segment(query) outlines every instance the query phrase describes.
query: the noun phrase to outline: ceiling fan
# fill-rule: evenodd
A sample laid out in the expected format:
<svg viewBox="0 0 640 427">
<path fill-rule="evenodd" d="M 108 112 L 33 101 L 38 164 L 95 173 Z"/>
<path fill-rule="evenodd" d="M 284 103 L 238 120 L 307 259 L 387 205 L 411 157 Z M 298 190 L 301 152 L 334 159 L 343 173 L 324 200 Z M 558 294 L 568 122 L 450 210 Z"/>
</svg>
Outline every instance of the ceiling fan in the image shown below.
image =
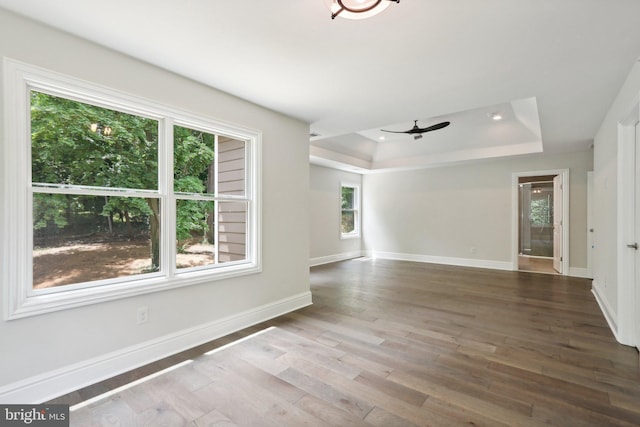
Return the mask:
<svg viewBox="0 0 640 427">
<path fill-rule="evenodd" d="M 417 124 L 418 120 L 414 120 L 414 126 L 410 129 L 406 131 L 394 131 L 381 129 L 381 131 L 393 133 L 404 133 L 408 134 L 413 135 L 415 141 L 423 137 L 423 133 L 441 129 L 446 127 L 450 125 L 449 121 L 438 123 L 428 127 L 420 128 Z"/>
</svg>

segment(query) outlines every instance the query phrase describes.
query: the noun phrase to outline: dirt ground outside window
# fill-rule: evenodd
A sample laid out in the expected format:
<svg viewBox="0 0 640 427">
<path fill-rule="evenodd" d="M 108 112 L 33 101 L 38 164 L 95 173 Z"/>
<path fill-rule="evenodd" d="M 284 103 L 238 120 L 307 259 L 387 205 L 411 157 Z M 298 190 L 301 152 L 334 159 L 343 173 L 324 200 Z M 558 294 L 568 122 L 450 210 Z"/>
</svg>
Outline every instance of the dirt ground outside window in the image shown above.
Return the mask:
<svg viewBox="0 0 640 427">
<path fill-rule="evenodd" d="M 35 248 L 33 252 L 33 279 L 34 289 L 40 289 L 66 285 L 142 274 L 150 272 L 151 263 L 149 239 L 141 238 L 101 241 L 85 239 L 61 242 L 57 244 L 41 248 Z M 214 246 L 195 241 L 186 243 L 177 255 L 177 268 L 182 268 L 213 264 L 214 260 Z"/>
</svg>

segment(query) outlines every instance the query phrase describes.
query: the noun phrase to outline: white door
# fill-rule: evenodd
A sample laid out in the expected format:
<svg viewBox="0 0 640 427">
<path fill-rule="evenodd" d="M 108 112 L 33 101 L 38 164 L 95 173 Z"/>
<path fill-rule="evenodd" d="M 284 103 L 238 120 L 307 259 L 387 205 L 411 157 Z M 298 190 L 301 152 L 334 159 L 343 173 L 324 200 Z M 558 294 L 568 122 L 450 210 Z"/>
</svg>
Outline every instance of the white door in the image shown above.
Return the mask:
<svg viewBox="0 0 640 427">
<path fill-rule="evenodd" d="M 631 244 L 627 246 L 635 250 L 635 260 L 634 264 L 635 270 L 635 287 L 634 309 L 635 317 L 634 321 L 635 333 L 635 340 L 636 346 L 640 351 L 640 252 L 637 247 L 640 241 L 640 131 L 639 124 L 636 122 L 635 129 L 635 192 L 634 233 L 635 241 Z"/>
<path fill-rule="evenodd" d="M 593 255 L 595 242 L 594 241 L 593 214 L 593 184 L 594 172 L 590 171 L 587 174 L 587 245 L 587 277 L 593 278 Z"/>
<path fill-rule="evenodd" d="M 553 268 L 559 273 L 563 273 L 563 211 L 563 179 L 561 174 L 555 176 L 553 181 L 554 185 L 553 200 Z"/>
</svg>

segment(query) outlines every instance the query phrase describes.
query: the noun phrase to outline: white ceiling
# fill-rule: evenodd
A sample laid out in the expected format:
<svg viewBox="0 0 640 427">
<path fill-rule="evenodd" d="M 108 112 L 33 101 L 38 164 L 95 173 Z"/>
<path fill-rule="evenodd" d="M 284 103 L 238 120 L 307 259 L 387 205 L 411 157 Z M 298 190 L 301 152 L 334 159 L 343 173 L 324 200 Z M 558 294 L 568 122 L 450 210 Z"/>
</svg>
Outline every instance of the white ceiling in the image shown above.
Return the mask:
<svg viewBox="0 0 640 427">
<path fill-rule="evenodd" d="M 0 0 L 0 6 L 291 116 L 310 122 L 310 131 L 321 136 L 311 138 L 311 161 L 361 172 L 433 165 L 515 154 L 586 150 L 632 65 L 640 56 L 640 0 L 404 0 L 390 5 L 382 14 L 366 20 L 331 19 L 323 0 Z M 411 136 L 387 134 L 381 142 L 379 129 L 402 130 L 412 128 L 415 119 L 422 128 L 448 119 L 451 126 L 427 134 L 415 142 Z M 497 123 L 489 119 L 488 113 L 500 112 L 506 117 Z"/>
</svg>

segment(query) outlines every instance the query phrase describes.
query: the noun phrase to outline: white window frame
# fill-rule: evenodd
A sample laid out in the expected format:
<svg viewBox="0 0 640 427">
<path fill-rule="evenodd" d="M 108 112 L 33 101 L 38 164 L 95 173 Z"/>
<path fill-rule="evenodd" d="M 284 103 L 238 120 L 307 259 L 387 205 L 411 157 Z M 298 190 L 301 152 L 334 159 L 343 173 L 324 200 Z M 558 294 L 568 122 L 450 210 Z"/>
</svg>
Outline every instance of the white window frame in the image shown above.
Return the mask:
<svg viewBox="0 0 640 427">
<path fill-rule="evenodd" d="M 361 196 L 360 189 L 360 185 L 352 183 L 346 183 L 342 182 L 340 186 L 339 198 L 340 208 L 340 216 L 339 227 L 340 235 L 341 239 L 347 239 L 360 238 L 361 234 L 361 217 L 360 200 Z M 354 231 L 347 233 L 342 232 L 342 215 L 345 210 L 342 207 L 342 192 L 343 188 L 354 188 L 354 204 L 353 209 L 350 210 L 354 212 Z"/>
<path fill-rule="evenodd" d="M 261 272 L 261 142 L 261 132 L 185 111 L 10 59 L 4 57 L 4 133 L 0 151 L 2 163 L 0 195 L 0 230 L 2 237 L 0 248 L 0 281 L 3 289 L 4 319 L 8 320 L 148 293 Z M 161 270 L 155 273 L 56 287 L 43 290 L 34 290 L 32 284 L 32 246 L 33 238 L 31 166 L 30 105 L 29 95 L 32 89 L 38 91 L 157 120 L 159 124 L 158 168 L 159 172 L 158 190 L 143 191 L 142 197 L 156 196 L 161 199 Z M 175 245 L 171 236 L 175 236 L 175 197 L 173 190 L 173 168 L 173 123 L 180 126 L 188 127 L 244 141 L 246 145 L 246 193 L 244 197 L 216 195 L 215 201 L 240 200 L 248 203 L 246 260 L 225 263 L 209 268 L 175 269 Z M 111 195 L 120 195 L 109 188 L 103 190 Z"/>
</svg>

